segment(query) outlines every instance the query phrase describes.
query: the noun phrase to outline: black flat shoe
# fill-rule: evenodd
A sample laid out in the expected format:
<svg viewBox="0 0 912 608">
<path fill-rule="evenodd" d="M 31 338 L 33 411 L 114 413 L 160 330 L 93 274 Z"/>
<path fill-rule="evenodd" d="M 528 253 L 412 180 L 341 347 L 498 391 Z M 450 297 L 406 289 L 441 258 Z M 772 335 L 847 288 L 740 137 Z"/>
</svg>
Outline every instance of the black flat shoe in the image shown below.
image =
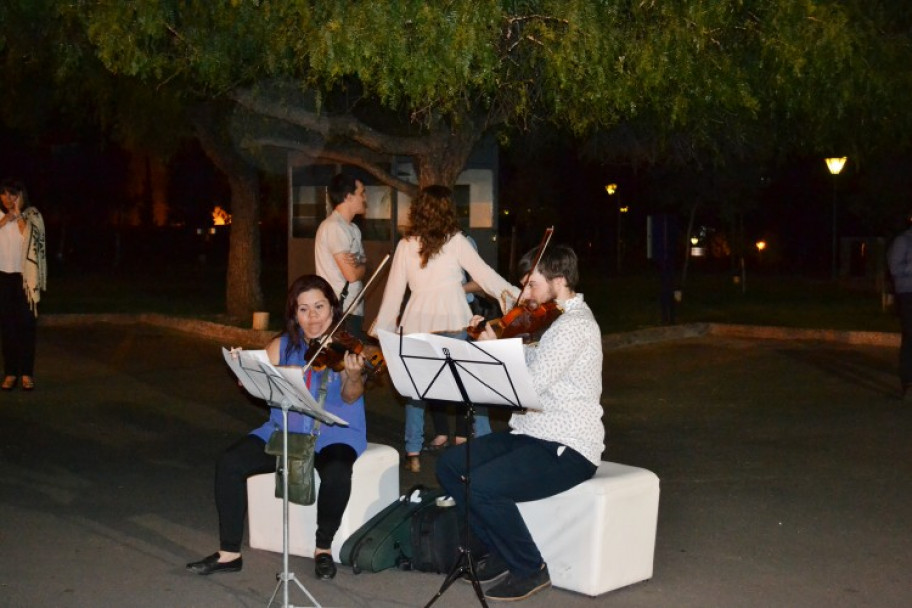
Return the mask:
<svg viewBox="0 0 912 608">
<path fill-rule="evenodd" d="M 436 453 L 441 451 L 448 447 L 450 442 L 448 439 L 440 443 L 434 443 L 432 442 L 425 445 L 422 451 L 429 453 Z"/>
<path fill-rule="evenodd" d="M 318 579 L 327 580 L 333 579 L 335 577 L 337 570 L 331 554 L 325 553 L 320 553 L 315 558 L 315 574 Z"/>
<path fill-rule="evenodd" d="M 197 562 L 192 562 L 187 564 L 187 569 L 199 575 L 208 575 L 214 573 L 220 573 L 237 572 L 241 570 L 243 565 L 242 556 L 236 559 L 228 562 L 218 563 L 219 553 L 217 552 Z"/>
</svg>

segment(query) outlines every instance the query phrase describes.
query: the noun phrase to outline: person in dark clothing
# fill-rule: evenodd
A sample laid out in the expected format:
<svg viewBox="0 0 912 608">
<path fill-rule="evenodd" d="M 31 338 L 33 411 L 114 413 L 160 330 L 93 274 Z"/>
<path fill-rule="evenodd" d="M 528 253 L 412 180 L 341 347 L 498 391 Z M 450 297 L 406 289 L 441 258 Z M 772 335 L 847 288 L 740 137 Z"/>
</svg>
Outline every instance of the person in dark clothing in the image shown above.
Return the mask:
<svg viewBox="0 0 912 608">
<path fill-rule="evenodd" d="M 901 321 L 901 343 L 899 357 L 899 375 L 901 386 L 901 393 L 904 400 L 912 401 L 912 226 L 894 238 L 888 250 L 888 265 L 893 282 L 896 306 Z M 912 212 L 907 219 L 912 225 Z"/>
</svg>

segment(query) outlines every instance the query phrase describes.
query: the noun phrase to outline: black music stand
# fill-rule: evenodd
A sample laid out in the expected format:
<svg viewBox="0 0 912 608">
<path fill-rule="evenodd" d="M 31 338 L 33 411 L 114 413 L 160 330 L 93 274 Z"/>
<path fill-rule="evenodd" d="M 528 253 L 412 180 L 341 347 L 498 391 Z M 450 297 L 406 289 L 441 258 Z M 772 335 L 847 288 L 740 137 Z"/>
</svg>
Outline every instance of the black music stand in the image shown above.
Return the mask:
<svg viewBox="0 0 912 608">
<path fill-rule="evenodd" d="M 281 474 L 283 493 L 283 570 L 275 576 L 278 581 L 266 608 L 272 605 L 278 594 L 280 587 L 283 591 L 283 608 L 295 608 L 289 601 L 289 582 L 294 582 L 310 600 L 315 608 L 322 608 L 318 602 L 289 568 L 289 529 L 288 472 L 288 411 L 293 410 L 329 424 L 339 424 L 347 427 L 347 422 L 323 410 L 312 396 L 304 383 L 300 368 L 273 367 L 261 351 L 243 351 L 239 349 L 223 349 L 223 356 L 246 390 L 256 397 L 263 399 L 271 406 L 282 409 L 283 425 L 283 442 Z"/>
<path fill-rule="evenodd" d="M 524 410 L 514 376 L 523 376 L 515 366 L 511 369 L 505 362 L 475 343 L 427 334 L 404 336 L 400 331 L 398 338 L 398 357 L 410 385 L 404 392 L 400 387 L 402 378 L 395 365 L 391 368 L 392 379 L 401 393 L 422 399 L 430 398 L 464 403 L 467 428 L 466 457 L 464 530 L 459 558 L 447 575 L 436 595 L 424 607 L 428 608 L 436 602 L 454 582 L 467 572 L 480 604 L 487 608 L 483 591 L 477 577 L 470 541 L 471 457 L 472 431 L 475 419 L 475 404 L 469 392 L 474 393 L 486 406 L 505 407 L 511 410 Z M 389 337 L 381 335 L 381 344 L 389 344 Z M 453 350 L 461 351 L 461 355 L 452 357 Z M 523 363 L 521 370 L 528 374 Z M 388 366 L 391 357 L 386 356 Z"/>
</svg>

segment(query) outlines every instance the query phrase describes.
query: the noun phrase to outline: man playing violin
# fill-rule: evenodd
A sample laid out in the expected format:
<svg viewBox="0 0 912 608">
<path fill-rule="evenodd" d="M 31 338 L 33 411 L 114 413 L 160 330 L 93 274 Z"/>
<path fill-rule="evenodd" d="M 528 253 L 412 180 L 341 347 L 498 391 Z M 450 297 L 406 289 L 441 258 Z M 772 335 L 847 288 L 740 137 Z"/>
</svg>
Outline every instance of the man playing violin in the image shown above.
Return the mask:
<svg viewBox="0 0 912 608">
<path fill-rule="evenodd" d="M 476 564 L 476 574 L 481 584 L 499 581 L 484 592 L 488 600 L 519 601 L 551 585 L 546 565 L 515 503 L 542 499 L 560 493 L 592 477 L 600 462 L 604 444 L 603 410 L 600 403 L 602 370 L 601 332 L 581 293 L 575 291 L 579 276 L 577 256 L 571 248 L 558 245 L 544 251 L 535 265 L 537 251 L 528 252 L 520 263 L 530 270 L 522 297 L 540 305 L 555 301 L 563 311 L 544 332 L 537 344 L 524 346 L 525 359 L 542 409 L 512 414 L 508 430 L 481 437 L 472 442 L 470 523 L 473 532 L 489 552 Z M 441 454 L 436 469 L 441 486 L 452 496 L 461 510 L 466 508 L 463 482 L 466 474 L 465 446 L 457 446 Z M 478 339 L 496 339 L 494 330 L 486 326 Z M 479 324 L 482 317 L 473 317 L 473 325 Z"/>
</svg>

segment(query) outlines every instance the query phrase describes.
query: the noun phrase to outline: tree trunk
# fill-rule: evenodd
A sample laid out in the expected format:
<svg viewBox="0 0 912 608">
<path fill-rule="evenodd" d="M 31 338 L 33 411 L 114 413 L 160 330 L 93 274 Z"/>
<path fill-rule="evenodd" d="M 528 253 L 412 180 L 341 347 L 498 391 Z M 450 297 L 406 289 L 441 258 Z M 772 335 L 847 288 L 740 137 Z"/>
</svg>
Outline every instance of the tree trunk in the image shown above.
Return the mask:
<svg viewBox="0 0 912 608">
<path fill-rule="evenodd" d="M 259 223 L 260 212 L 259 197 L 259 177 L 255 169 L 247 165 L 247 170 L 230 175 L 232 221 L 230 227 L 230 235 L 226 287 L 226 311 L 229 316 L 239 319 L 250 319 L 253 311 L 263 310 L 264 300 L 260 283 L 261 273 L 261 253 Z"/>
<path fill-rule="evenodd" d="M 481 133 L 470 124 L 466 124 L 462 130 L 456 131 L 442 131 L 433 136 L 429 152 L 412 156 L 420 189 L 431 185 L 440 185 L 452 188 L 455 184 L 458 177 L 465 167 L 475 145 L 481 137 Z"/>
<path fill-rule="evenodd" d="M 223 132 L 212 119 L 215 110 L 203 107 L 193 115 L 197 135 L 206 154 L 219 170 L 226 175 L 231 191 L 231 220 L 226 288 L 226 313 L 237 320 L 250 319 L 252 312 L 263 309 L 263 295 L 260 283 L 261 273 L 261 256 L 259 222 L 260 216 L 259 193 L 259 176 L 255 168 L 237 151 L 229 138 L 223 136 Z"/>
</svg>

